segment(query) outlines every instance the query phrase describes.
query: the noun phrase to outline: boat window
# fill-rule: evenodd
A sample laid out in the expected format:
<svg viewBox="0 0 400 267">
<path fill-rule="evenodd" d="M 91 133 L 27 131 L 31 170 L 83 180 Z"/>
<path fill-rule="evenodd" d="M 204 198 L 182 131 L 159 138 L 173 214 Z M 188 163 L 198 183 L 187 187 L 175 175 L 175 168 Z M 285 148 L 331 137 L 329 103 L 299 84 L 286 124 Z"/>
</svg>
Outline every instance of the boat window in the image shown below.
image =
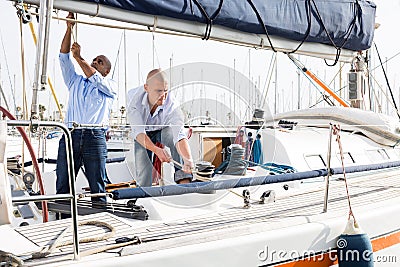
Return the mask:
<svg viewBox="0 0 400 267">
<path fill-rule="evenodd" d="M 343 152 L 343 157 L 344 165 L 348 164 L 352 164 L 356 162 L 355 161 L 353 157 L 350 152 Z M 339 160 L 339 162 L 341 162 L 341 158 L 340 153 L 337 153 L 337 156 Z"/>
<path fill-rule="evenodd" d="M 370 159 L 372 162 L 377 161 L 386 160 L 390 159 L 389 155 L 388 154 L 385 150 L 386 149 L 378 149 L 374 150 L 367 150 L 367 154 Z"/>
<path fill-rule="evenodd" d="M 310 169 L 314 170 L 315 169 L 319 169 L 327 167 L 324 159 L 321 154 L 315 154 L 313 155 L 305 155 L 305 159 Z"/>
</svg>

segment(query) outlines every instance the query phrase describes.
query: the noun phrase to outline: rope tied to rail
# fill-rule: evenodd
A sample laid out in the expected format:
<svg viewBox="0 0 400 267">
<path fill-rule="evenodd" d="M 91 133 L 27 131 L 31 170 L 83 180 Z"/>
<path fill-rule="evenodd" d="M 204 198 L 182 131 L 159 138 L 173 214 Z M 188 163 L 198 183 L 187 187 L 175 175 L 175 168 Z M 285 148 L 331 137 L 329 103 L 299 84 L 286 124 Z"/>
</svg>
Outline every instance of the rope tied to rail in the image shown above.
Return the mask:
<svg viewBox="0 0 400 267">
<path fill-rule="evenodd" d="M 341 129 L 340 130 L 340 125 L 333 125 L 333 135 L 336 135 L 336 140 L 338 143 L 340 154 L 342 167 L 344 180 L 345 184 L 346 191 L 349 209 L 349 214 L 348 219 L 349 221 L 350 217 L 353 217 L 354 221 L 354 224 L 356 224 L 356 219 L 352 210 L 350 198 L 350 194 L 349 193 L 347 179 L 344 165 L 344 161 L 343 150 L 342 146 L 340 133 Z"/>
</svg>

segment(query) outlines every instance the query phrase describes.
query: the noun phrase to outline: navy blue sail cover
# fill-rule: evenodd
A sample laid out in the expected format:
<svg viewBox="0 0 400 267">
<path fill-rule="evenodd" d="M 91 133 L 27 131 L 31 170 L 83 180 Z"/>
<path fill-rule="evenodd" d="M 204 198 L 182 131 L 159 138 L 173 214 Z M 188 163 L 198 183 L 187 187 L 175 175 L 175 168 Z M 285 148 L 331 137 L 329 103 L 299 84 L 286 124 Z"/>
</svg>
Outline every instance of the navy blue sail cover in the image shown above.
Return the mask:
<svg viewBox="0 0 400 267">
<path fill-rule="evenodd" d="M 306 36 L 306 42 L 313 42 L 327 44 L 356 51 L 368 49 L 372 43 L 374 31 L 376 5 L 371 1 L 363 0 L 234 0 L 138 0 L 83 0 L 121 9 L 159 16 L 165 16 L 190 22 L 193 21 L 207 23 L 207 17 L 213 18 L 212 25 L 218 25 L 248 33 L 265 34 L 265 30 L 260 21 L 265 24 L 268 34 L 301 42 Z M 219 4 L 223 5 L 218 13 Z M 256 10 L 261 19 L 257 18 Z M 201 12 L 203 8 L 207 15 Z M 308 35 L 307 30 L 310 25 L 310 30 Z M 325 31 L 329 33 L 330 39 Z"/>
</svg>

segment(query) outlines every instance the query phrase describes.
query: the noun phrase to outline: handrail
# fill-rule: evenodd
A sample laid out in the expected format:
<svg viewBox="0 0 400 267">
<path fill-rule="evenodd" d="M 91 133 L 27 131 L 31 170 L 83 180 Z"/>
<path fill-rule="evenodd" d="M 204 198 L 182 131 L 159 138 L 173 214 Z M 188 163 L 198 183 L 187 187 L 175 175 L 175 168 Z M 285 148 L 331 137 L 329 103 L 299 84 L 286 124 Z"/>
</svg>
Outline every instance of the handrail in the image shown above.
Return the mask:
<svg viewBox="0 0 400 267">
<path fill-rule="evenodd" d="M 77 200 L 75 187 L 74 168 L 74 164 L 72 151 L 72 138 L 69 130 L 66 125 L 62 123 L 43 121 L 39 121 L 35 120 L 31 121 L 21 120 L 7 120 L 7 126 L 14 126 L 18 127 L 23 126 L 34 126 L 38 127 L 43 126 L 48 126 L 57 127 L 61 128 L 64 132 L 66 140 L 66 151 L 68 171 L 68 175 L 70 183 L 70 193 L 68 197 L 66 194 L 62 194 L 57 198 L 53 198 L 53 196 L 48 196 L 47 198 L 63 200 L 64 199 L 71 199 L 71 206 L 73 237 L 73 243 L 74 259 L 77 260 L 79 259 L 79 245 L 78 228 L 78 224 L 77 215 L 78 217 Z M 40 198 L 45 198 L 47 197 L 33 196 L 28 197 L 24 197 L 24 201 L 39 201 Z M 18 202 L 20 199 L 15 198 L 15 202 Z"/>
<path fill-rule="evenodd" d="M 12 199 L 12 203 L 15 204 L 20 204 L 28 202 L 38 202 L 42 201 L 59 200 L 66 200 L 71 199 L 74 197 L 70 194 L 57 194 L 53 195 L 43 195 L 31 196 L 13 197 Z"/>
<path fill-rule="evenodd" d="M 36 156 L 31 145 L 29 141 L 29 139 L 23 127 L 17 127 L 17 129 L 26 143 L 28 149 L 31 156 L 32 162 L 34 165 L 34 169 L 36 173 L 38 181 L 40 192 L 43 196 L 45 194 L 45 190 L 43 184 L 43 180 L 41 175 L 36 157 Z M 43 222 L 47 222 L 48 220 L 48 213 L 47 204 L 48 203 L 44 202 L 42 204 L 42 208 Z M 2 112 L 4 116 L 10 119 L 15 121 L 16 119 L 10 112 L 1 106 L 0 107 L 0 112 Z"/>
</svg>

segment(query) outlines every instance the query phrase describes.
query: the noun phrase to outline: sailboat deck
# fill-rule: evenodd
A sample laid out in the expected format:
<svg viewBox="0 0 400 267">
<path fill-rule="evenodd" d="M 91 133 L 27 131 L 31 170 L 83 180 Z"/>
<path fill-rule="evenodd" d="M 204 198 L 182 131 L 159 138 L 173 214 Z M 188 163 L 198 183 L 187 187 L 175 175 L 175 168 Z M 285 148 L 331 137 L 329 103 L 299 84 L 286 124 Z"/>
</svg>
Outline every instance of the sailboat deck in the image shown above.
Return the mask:
<svg viewBox="0 0 400 267">
<path fill-rule="evenodd" d="M 138 236 L 142 240 L 141 244 L 128 246 L 103 253 L 97 254 L 97 258 L 135 254 L 175 247 L 206 242 L 277 229 L 285 227 L 312 222 L 311 216 L 322 214 L 324 192 L 323 187 L 287 197 L 277 198 L 275 203 L 255 204 L 247 209 L 239 207 L 231 208 L 225 210 L 174 221 L 156 224 L 145 227 L 134 227 L 112 215 L 105 213 L 81 216 L 79 220 L 94 220 L 107 222 L 115 227 L 116 235 L 106 241 L 88 243 L 80 245 L 81 251 L 106 245 L 115 244 L 115 239 L 119 237 L 129 237 Z M 400 197 L 400 189 L 399 168 L 367 174 L 360 177 L 349 179 L 349 189 L 353 208 L 384 201 Z M 70 220 L 62 220 L 44 224 L 19 227 L 14 230 L 40 247 L 50 243 L 70 224 Z M 341 212 L 345 213 L 348 209 L 344 182 L 340 180 L 332 180 L 329 192 L 329 201 L 327 219 L 330 213 Z M 29 260 L 25 263 L 29 266 L 37 266 L 51 262 L 58 261 L 64 256 L 68 254 L 70 259 L 72 258 L 72 246 L 68 245 L 44 259 Z M 80 238 L 87 236 L 104 234 L 105 230 L 101 228 L 89 226 L 84 226 L 86 230 L 80 234 Z"/>
</svg>

